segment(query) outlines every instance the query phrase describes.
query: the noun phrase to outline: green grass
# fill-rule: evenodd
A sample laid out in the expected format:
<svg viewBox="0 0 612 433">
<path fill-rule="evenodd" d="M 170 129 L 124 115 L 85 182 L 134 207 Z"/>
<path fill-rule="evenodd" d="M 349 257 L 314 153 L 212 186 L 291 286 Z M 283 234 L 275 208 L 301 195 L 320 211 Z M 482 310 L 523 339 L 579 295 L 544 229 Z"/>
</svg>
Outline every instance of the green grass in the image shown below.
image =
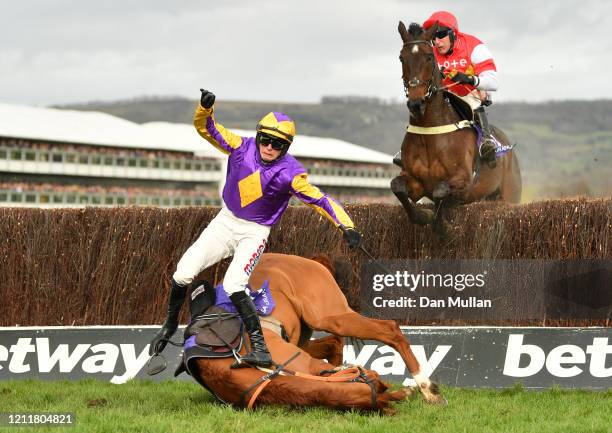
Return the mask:
<svg viewBox="0 0 612 433">
<path fill-rule="evenodd" d="M 27 431 L 76 432 L 228 432 L 269 433 L 302 432 L 316 433 L 335 432 L 411 432 L 502 432 L 506 433 L 547 432 L 612 432 L 612 390 L 601 392 L 553 389 L 542 392 L 526 391 L 519 387 L 502 390 L 472 390 L 453 388 L 443 388 L 443 392 L 449 403 L 448 407 L 427 406 L 420 397 L 396 405 L 397 415 L 391 417 L 353 412 L 339 412 L 321 408 L 299 409 L 268 407 L 253 411 L 237 410 L 216 403 L 211 395 L 197 384 L 183 381 L 153 382 L 131 382 L 124 385 L 116 385 L 88 380 L 77 382 L 12 381 L 0 383 L 0 412 L 76 412 L 76 426 L 67 428 L 53 427 L 15 428 L 0 427 L 0 431 L 15 432 Z"/>
</svg>

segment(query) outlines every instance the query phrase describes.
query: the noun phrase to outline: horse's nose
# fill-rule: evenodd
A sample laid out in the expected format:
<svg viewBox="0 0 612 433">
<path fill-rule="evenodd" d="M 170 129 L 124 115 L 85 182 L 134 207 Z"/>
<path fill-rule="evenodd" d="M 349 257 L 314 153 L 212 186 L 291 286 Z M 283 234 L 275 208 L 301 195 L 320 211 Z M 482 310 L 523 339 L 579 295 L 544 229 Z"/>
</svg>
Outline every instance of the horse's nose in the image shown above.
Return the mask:
<svg viewBox="0 0 612 433">
<path fill-rule="evenodd" d="M 409 100 L 407 104 L 410 111 L 414 113 L 416 113 L 420 111 L 421 105 L 421 101 L 418 99 L 414 100 Z"/>
</svg>

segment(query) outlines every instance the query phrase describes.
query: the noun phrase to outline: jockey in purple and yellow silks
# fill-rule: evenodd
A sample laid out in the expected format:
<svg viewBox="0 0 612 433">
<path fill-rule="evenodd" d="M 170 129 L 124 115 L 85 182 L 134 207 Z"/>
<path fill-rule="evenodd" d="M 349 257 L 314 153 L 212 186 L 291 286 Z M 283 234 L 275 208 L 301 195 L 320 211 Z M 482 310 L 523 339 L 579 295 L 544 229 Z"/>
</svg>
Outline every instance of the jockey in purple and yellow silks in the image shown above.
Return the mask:
<svg viewBox="0 0 612 433">
<path fill-rule="evenodd" d="M 205 109 L 200 106 L 195 111 L 194 123 L 199 134 L 222 152 L 229 154 L 226 181 L 223 193 L 223 199 L 227 207 L 236 217 L 268 226 L 274 225 L 285 210 L 292 195 L 311 206 L 337 226 L 342 225 L 349 229 L 353 227 L 352 221 L 338 202 L 309 183 L 305 169 L 294 157 L 286 153 L 290 143 L 284 144 L 279 157 L 270 162 L 262 160 L 255 137 L 240 137 L 216 122 L 213 112 L 213 107 Z M 273 112 L 265 116 L 258 125 L 258 134 L 281 135 L 277 131 L 265 129 L 268 124 L 280 129 L 285 127 L 291 136 L 295 134 L 294 122 L 283 113 Z"/>
<path fill-rule="evenodd" d="M 251 345 L 251 352 L 242 357 L 242 363 L 234 366 L 252 365 L 269 366 L 272 360 L 264 340 L 258 316 L 251 298 L 246 292 L 248 280 L 266 246 L 271 227 L 278 221 L 287 207 L 292 195 L 313 208 L 341 229 L 351 249 L 361 244 L 361 235 L 355 229 L 352 221 L 339 202 L 309 183 L 306 170 L 296 159 L 287 153 L 295 135 L 295 123 L 285 114 L 274 112 L 268 114 L 258 123 L 256 137 L 243 137 L 228 130 L 216 121 L 214 114 L 215 94 L 202 90 L 201 99 L 194 116 L 194 124 L 198 133 L 220 151 L 228 155 L 226 181 L 223 192 L 224 207 L 180 259 L 172 279 L 172 285 L 166 322 L 151 343 L 149 351 L 151 355 L 160 353 L 178 326 L 178 317 L 186 292 L 186 288 L 201 271 L 227 257 L 234 256 L 225 276 L 223 286 L 239 313 L 249 334 Z"/>
</svg>

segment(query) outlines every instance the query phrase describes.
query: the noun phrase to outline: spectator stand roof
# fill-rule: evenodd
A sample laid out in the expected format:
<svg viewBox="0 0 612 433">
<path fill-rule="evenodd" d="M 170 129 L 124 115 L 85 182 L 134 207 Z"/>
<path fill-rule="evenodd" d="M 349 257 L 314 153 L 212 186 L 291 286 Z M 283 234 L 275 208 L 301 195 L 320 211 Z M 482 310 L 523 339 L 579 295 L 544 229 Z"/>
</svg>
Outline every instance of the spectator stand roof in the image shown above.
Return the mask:
<svg viewBox="0 0 612 433">
<path fill-rule="evenodd" d="M 192 152 L 200 157 L 223 158 L 222 154 L 203 140 L 197 133 L 192 125 L 166 122 L 153 122 L 139 124 L 102 112 L 67 110 L 51 108 L 4 104 L 0 103 L 0 136 L 45 141 L 130 148 Z M 290 153 L 295 156 L 319 159 L 332 159 L 348 161 L 390 164 L 392 159 L 390 155 L 341 140 L 330 138 L 303 136 L 298 133 L 291 147 Z M 254 131 L 231 129 L 235 133 L 245 136 L 254 136 Z"/>
</svg>

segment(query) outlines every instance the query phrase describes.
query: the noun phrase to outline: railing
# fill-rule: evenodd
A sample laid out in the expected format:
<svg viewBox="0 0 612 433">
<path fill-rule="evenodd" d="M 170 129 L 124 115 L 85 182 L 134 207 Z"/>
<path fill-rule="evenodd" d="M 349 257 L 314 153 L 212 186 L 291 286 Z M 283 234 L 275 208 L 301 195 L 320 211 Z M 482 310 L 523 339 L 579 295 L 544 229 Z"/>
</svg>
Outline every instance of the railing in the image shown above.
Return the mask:
<svg viewBox="0 0 612 433">
<path fill-rule="evenodd" d="M 0 189 L 0 206 L 8 206 L 63 207 L 104 206 L 152 206 L 169 207 L 192 206 L 221 205 L 221 199 L 201 196 L 191 196 L 173 195 L 165 196 L 158 194 L 144 193 L 105 193 L 58 191 L 18 191 L 6 189 Z"/>
<path fill-rule="evenodd" d="M 130 178 L 141 179 L 190 181 L 199 182 L 219 182 L 221 178 L 221 162 L 216 160 L 205 160 L 189 158 L 172 159 L 166 158 L 152 158 L 135 156 L 112 155 L 100 153 L 81 153 L 57 150 L 46 150 L 0 147 L 0 171 L 20 173 L 54 174 L 59 175 Z"/>
<path fill-rule="evenodd" d="M 199 182 L 221 182 L 223 175 L 221 161 L 184 158 L 177 159 L 114 155 L 93 152 L 89 153 L 52 150 L 29 149 L 0 146 L 0 171 L 16 173 L 27 173 L 93 177 L 126 178 L 156 180 L 171 180 Z M 305 167 L 308 172 L 312 183 L 324 186 L 336 186 L 382 188 L 388 188 L 390 180 L 397 175 L 397 169 L 378 167 L 339 167 L 335 166 L 321 167 L 306 163 Z"/>
</svg>

